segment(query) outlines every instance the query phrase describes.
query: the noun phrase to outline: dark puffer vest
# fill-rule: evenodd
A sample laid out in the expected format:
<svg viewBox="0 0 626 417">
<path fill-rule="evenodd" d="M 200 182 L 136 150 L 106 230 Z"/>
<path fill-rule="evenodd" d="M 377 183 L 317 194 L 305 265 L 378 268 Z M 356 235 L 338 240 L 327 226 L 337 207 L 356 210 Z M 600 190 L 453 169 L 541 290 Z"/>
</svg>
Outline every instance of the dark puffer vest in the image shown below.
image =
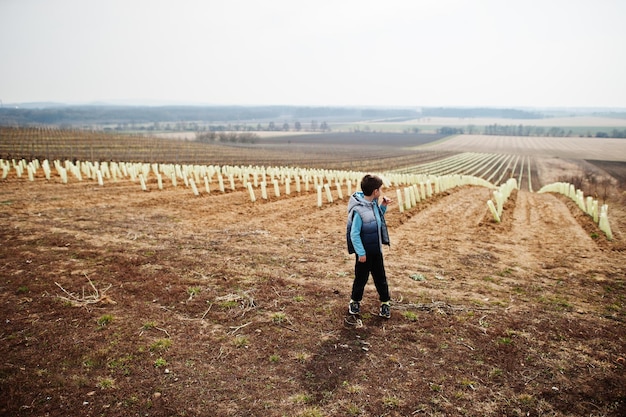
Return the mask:
<svg viewBox="0 0 626 417">
<path fill-rule="evenodd" d="M 366 253 L 376 253 L 382 251 L 382 244 L 390 245 L 388 232 L 383 212 L 376 201 L 369 202 L 364 197 L 363 192 L 356 192 L 350 198 L 348 205 L 348 214 L 346 235 L 348 250 L 349 254 L 356 253 L 350 237 L 350 233 L 355 212 L 359 214 L 363 222 L 360 235 Z M 378 211 L 381 223 L 379 230 L 375 210 Z"/>
</svg>

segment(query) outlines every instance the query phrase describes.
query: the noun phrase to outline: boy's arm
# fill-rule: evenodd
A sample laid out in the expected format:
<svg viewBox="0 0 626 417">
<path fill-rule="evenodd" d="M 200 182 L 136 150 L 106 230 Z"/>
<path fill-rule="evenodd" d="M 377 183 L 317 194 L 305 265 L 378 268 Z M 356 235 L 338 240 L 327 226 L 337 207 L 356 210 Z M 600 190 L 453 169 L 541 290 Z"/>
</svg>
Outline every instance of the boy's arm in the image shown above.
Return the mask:
<svg viewBox="0 0 626 417">
<path fill-rule="evenodd" d="M 352 242 L 355 252 L 359 256 L 365 256 L 365 251 L 360 235 L 362 224 L 362 220 L 360 215 L 355 211 L 350 232 L 350 238 Z"/>
</svg>

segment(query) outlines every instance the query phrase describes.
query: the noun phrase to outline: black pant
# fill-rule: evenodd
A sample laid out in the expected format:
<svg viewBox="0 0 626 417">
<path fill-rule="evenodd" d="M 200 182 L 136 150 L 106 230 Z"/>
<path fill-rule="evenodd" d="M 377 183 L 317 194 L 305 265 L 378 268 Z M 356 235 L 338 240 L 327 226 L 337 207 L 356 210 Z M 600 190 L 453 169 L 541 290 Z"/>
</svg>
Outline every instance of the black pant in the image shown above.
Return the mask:
<svg viewBox="0 0 626 417">
<path fill-rule="evenodd" d="M 381 302 L 386 302 L 390 301 L 390 298 L 382 253 L 366 253 L 366 262 L 358 262 L 358 255 L 356 255 L 355 272 L 355 276 L 352 289 L 351 299 L 358 302 L 362 300 L 365 287 L 371 272 L 372 277 Z"/>
</svg>

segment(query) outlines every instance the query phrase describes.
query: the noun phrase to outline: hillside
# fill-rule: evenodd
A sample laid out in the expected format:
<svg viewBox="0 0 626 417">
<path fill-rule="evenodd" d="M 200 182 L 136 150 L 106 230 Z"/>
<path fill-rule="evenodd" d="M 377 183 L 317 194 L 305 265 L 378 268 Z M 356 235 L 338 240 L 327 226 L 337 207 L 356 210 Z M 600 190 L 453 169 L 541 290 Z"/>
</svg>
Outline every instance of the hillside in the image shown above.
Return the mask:
<svg viewBox="0 0 626 417">
<path fill-rule="evenodd" d="M 355 322 L 346 315 L 354 261 L 345 251 L 345 199 L 317 207 L 315 193 L 277 197 L 251 203 L 245 189 L 195 196 L 187 189 L 169 187 L 143 192 L 129 179 L 99 187 L 92 181 L 61 183 L 55 181 L 18 179 L 13 174 L 0 183 L 0 260 L 0 299 L 3 315 L 0 374 L 0 415 L 204 416 L 338 416 L 479 415 L 483 416 L 570 415 L 619 416 L 626 414 L 625 265 L 624 206 L 614 194 L 610 210 L 615 239 L 608 242 L 572 202 L 560 196 L 516 191 L 505 208 L 503 224 L 492 223 L 485 204 L 491 191 L 481 187 L 463 187 L 439 194 L 405 213 L 392 206 L 387 216 L 393 245 L 384 252 L 393 301 L 391 320 L 376 317 L 377 301 L 372 283 L 365 290 L 363 322 Z M 384 193 L 394 198 L 396 189 L 388 188 Z"/>
</svg>

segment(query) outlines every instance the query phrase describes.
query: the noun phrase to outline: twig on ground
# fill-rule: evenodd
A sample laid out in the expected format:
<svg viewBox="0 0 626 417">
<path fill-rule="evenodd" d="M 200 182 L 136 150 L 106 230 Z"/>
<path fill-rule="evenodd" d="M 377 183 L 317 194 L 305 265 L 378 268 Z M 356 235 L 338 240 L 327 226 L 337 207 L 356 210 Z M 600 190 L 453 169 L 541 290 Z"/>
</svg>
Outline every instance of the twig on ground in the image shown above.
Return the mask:
<svg viewBox="0 0 626 417">
<path fill-rule="evenodd" d="M 229 328 L 233 330 L 229 332 L 227 333 L 233 335 L 235 335 L 234 334 L 242 328 L 243 328 L 253 323 L 251 322 L 249 322 L 240 326 L 232 326 Z"/>
<path fill-rule="evenodd" d="M 198 271 L 192 271 L 196 274 L 200 275 L 201 278 L 205 279 L 209 279 L 209 277 Z"/>
<path fill-rule="evenodd" d="M 278 323 L 278 326 L 294 332 L 297 332 L 297 329 L 292 328 L 282 324 Z"/>
<path fill-rule="evenodd" d="M 414 309 L 418 310 L 429 311 L 435 311 L 441 314 L 446 314 L 450 312 L 463 311 L 475 309 L 476 308 L 457 307 L 441 301 L 434 301 L 431 303 L 410 303 L 402 305 L 394 305 L 394 308 L 404 310 Z"/>
<path fill-rule="evenodd" d="M 205 312 L 201 318 L 201 320 L 205 320 L 204 319 L 211 309 L 213 304 L 210 304 L 208 309 Z"/>
<path fill-rule="evenodd" d="M 538 373 L 534 376 L 530 377 L 526 377 L 522 371 L 521 373 L 520 373 L 523 379 L 525 380 L 524 385 L 528 385 L 529 383 L 537 378 L 541 375 L 541 372 L 536 372 Z"/>
<path fill-rule="evenodd" d="M 168 338 L 172 338 L 171 337 L 167 330 L 165 329 L 160 328 L 158 327 L 154 327 L 154 328 L 163 332 L 167 335 Z"/>
<path fill-rule="evenodd" d="M 55 281 L 55 284 L 68 296 L 56 296 L 76 307 L 87 307 L 88 305 L 105 304 L 113 305 L 117 303 L 104 293 L 111 288 L 111 284 L 107 287 L 99 291 L 85 273 L 85 275 L 93 291 L 93 294 L 85 294 L 84 287 L 82 290 L 82 295 L 77 295 L 68 291 Z"/>
<path fill-rule="evenodd" d="M 363 327 L 363 323 L 361 319 L 355 318 L 353 316 L 349 316 L 355 320 L 353 321 L 351 320 L 347 317 L 344 319 L 346 324 L 351 325 L 349 326 L 354 326 L 357 328 L 361 328 Z"/>
<path fill-rule="evenodd" d="M 470 345 L 463 342 L 457 342 L 457 344 L 461 345 L 466 347 L 472 351 L 476 350 L 475 349 L 474 347 Z"/>
<path fill-rule="evenodd" d="M 249 311 L 256 308 L 256 304 L 253 298 L 249 293 L 249 291 L 243 291 L 239 294 L 233 293 L 218 297 L 215 300 L 219 302 L 223 302 L 240 301 L 242 310 L 242 317 Z"/>
<path fill-rule="evenodd" d="M 280 293 L 276 290 L 276 288 L 272 286 L 272 290 L 275 292 L 278 297 L 281 297 Z"/>
</svg>

